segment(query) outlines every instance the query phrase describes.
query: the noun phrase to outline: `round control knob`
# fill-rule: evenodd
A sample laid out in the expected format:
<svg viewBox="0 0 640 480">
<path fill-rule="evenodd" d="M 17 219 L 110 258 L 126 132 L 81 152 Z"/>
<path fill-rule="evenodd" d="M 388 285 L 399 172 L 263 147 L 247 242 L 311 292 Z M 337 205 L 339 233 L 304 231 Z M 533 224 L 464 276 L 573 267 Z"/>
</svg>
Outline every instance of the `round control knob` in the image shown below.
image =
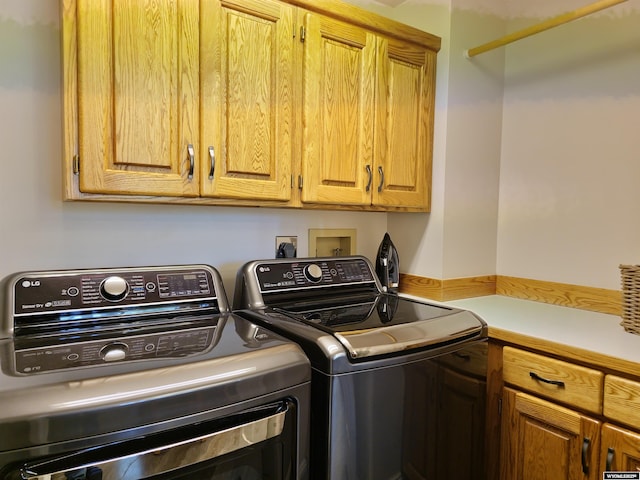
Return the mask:
<svg viewBox="0 0 640 480">
<path fill-rule="evenodd" d="M 128 351 L 128 346 L 123 343 L 114 343 L 103 346 L 99 353 L 100 357 L 106 362 L 112 362 L 117 361 L 124 360 Z"/>
<path fill-rule="evenodd" d="M 100 288 L 100 292 L 103 297 L 107 300 L 112 301 L 119 301 L 125 298 L 128 292 L 129 286 L 125 279 L 121 277 L 116 276 L 112 276 L 107 278 L 101 283 Z"/>
<path fill-rule="evenodd" d="M 306 278 L 310 281 L 315 283 L 319 282 L 322 278 L 322 269 L 316 264 L 310 264 L 304 267 L 304 274 Z"/>
</svg>

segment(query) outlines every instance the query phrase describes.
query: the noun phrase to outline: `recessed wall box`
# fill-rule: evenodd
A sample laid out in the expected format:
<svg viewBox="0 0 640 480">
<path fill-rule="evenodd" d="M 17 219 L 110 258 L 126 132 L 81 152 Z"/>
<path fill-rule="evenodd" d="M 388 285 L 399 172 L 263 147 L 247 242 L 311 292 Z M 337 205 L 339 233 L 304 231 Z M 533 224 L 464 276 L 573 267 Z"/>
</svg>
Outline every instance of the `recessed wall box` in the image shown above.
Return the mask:
<svg viewBox="0 0 640 480">
<path fill-rule="evenodd" d="M 309 255 L 319 257 L 343 256 L 347 256 L 356 254 L 356 229 L 309 229 Z"/>
</svg>

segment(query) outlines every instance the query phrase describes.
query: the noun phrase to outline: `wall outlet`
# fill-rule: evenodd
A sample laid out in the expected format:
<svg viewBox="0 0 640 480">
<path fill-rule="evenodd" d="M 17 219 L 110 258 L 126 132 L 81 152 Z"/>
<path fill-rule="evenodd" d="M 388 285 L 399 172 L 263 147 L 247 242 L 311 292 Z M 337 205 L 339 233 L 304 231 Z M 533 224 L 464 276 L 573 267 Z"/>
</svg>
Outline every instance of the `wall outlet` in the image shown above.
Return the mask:
<svg viewBox="0 0 640 480">
<path fill-rule="evenodd" d="M 276 236 L 275 248 L 276 252 L 276 258 L 292 258 L 297 257 L 297 236 Z"/>
</svg>

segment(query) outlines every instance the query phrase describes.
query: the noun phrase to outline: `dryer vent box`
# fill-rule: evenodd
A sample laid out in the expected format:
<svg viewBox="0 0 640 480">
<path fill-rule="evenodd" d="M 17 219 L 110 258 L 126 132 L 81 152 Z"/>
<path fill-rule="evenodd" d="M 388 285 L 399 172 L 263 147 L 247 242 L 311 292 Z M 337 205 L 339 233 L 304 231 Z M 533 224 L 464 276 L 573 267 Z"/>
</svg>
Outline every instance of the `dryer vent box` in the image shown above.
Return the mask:
<svg viewBox="0 0 640 480">
<path fill-rule="evenodd" d="M 356 229 L 309 229 L 309 255 L 317 257 L 334 257 L 356 255 Z"/>
</svg>

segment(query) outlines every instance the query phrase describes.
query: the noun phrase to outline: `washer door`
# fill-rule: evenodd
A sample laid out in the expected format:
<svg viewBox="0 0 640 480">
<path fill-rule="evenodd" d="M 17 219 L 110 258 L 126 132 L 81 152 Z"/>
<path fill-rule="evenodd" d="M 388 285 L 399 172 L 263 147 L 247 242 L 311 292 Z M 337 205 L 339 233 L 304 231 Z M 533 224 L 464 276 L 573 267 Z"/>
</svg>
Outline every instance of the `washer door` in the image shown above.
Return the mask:
<svg viewBox="0 0 640 480">
<path fill-rule="evenodd" d="M 296 456 L 295 430 L 296 416 L 295 403 L 288 401 L 282 401 L 228 417 L 126 441 L 89 449 L 62 456 L 25 463 L 8 475 L 8 479 L 51 480 L 103 480 L 133 480 L 157 478 L 167 479 L 258 480 L 265 478 L 284 479 L 295 478 L 296 467 L 294 463 Z"/>
</svg>

